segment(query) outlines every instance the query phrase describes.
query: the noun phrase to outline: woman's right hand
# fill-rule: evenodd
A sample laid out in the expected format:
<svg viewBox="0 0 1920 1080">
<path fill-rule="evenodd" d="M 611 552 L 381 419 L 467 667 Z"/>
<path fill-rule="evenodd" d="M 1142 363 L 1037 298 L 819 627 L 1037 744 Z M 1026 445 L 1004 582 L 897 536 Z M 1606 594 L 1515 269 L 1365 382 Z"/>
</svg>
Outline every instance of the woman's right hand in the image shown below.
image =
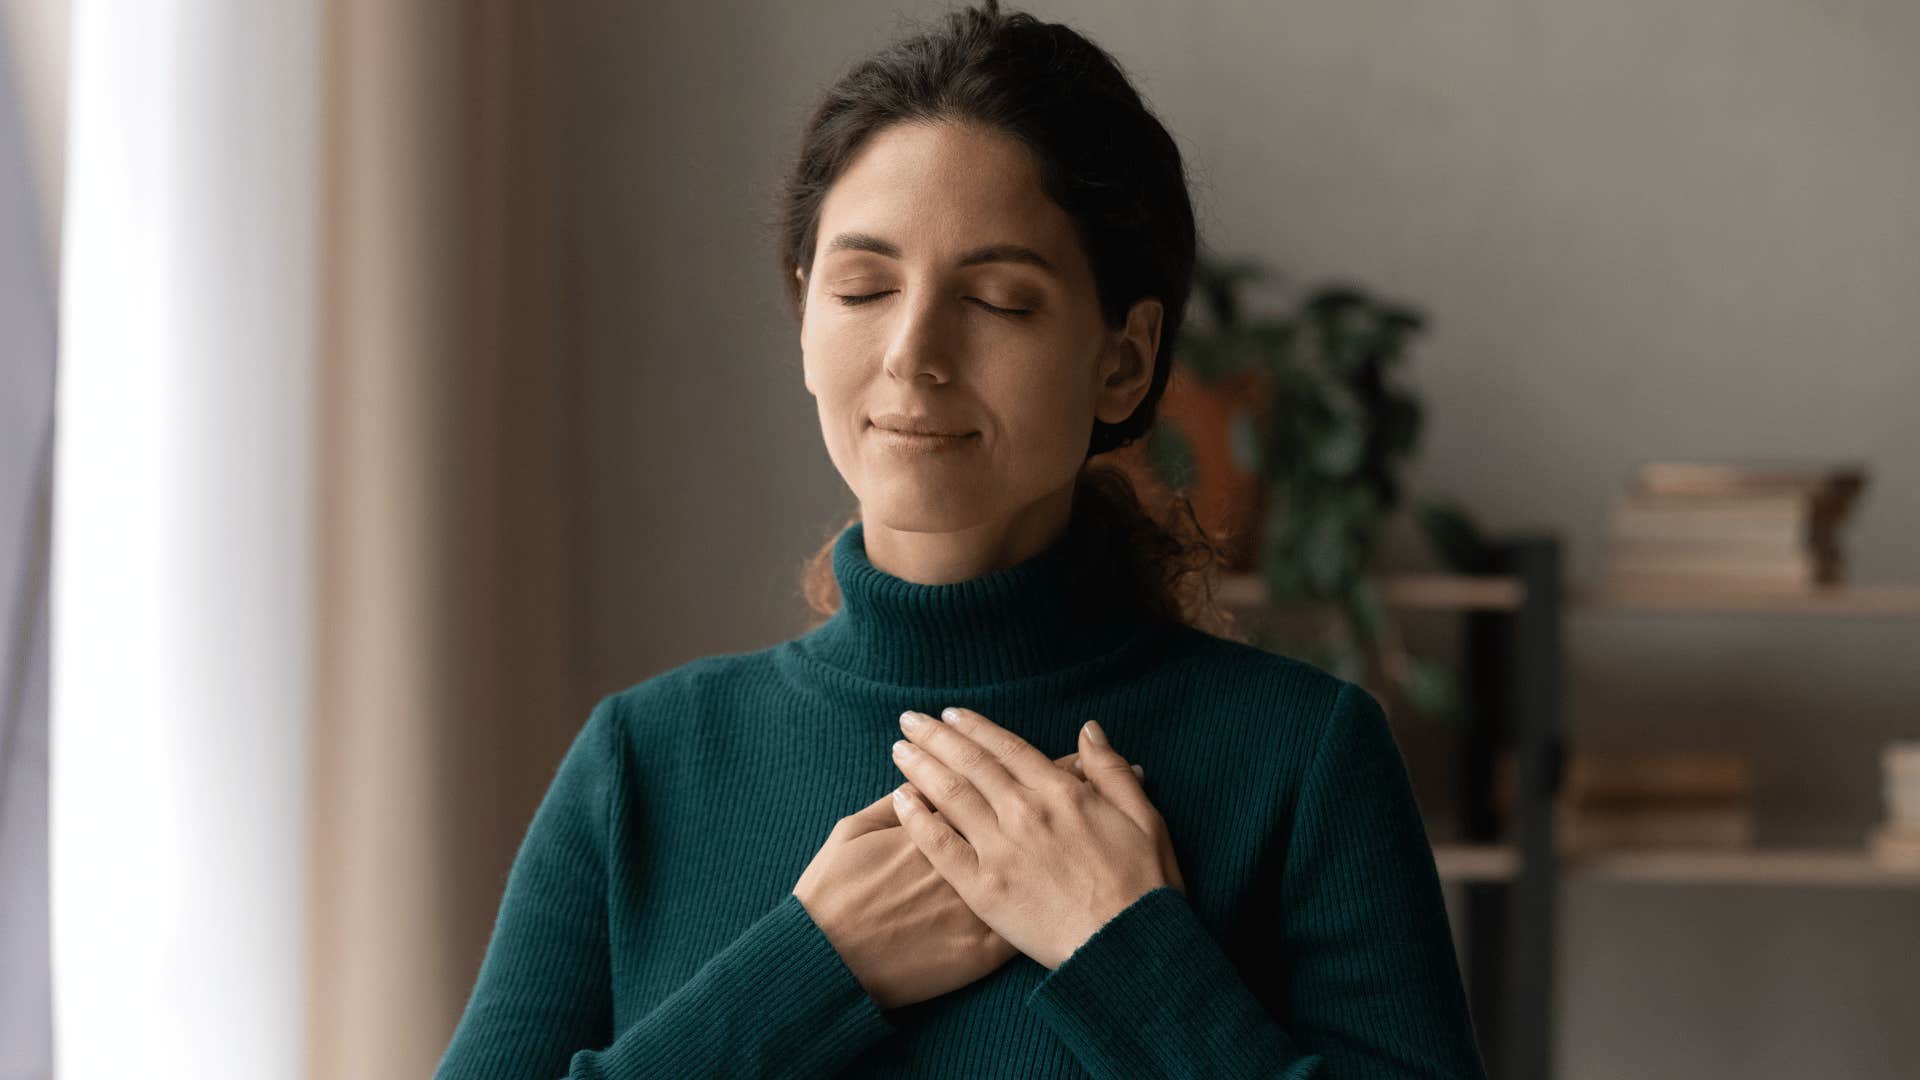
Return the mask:
<svg viewBox="0 0 1920 1080">
<path fill-rule="evenodd" d="M 895 1008 L 939 996 L 985 977 L 1018 953 L 1012 945 L 980 920 L 922 854 L 895 815 L 891 790 L 874 803 L 838 821 L 792 891 L 872 998 L 883 1008 Z M 1056 764 L 1077 774 L 1077 752 L 1054 760 Z"/>
</svg>

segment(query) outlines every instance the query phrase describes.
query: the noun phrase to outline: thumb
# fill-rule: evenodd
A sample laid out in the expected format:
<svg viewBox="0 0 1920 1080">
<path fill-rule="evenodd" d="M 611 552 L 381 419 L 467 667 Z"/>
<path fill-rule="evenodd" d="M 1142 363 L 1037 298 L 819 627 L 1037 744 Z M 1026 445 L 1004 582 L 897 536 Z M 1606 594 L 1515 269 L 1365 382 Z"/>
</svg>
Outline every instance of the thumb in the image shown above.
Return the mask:
<svg viewBox="0 0 1920 1080">
<path fill-rule="evenodd" d="M 1142 778 L 1126 760 L 1108 744 L 1105 734 L 1096 721 L 1087 721 L 1080 730 L 1080 762 L 1083 774 L 1096 791 L 1124 812 L 1144 831 L 1153 834 L 1158 818 L 1158 813 L 1144 794 Z"/>
</svg>

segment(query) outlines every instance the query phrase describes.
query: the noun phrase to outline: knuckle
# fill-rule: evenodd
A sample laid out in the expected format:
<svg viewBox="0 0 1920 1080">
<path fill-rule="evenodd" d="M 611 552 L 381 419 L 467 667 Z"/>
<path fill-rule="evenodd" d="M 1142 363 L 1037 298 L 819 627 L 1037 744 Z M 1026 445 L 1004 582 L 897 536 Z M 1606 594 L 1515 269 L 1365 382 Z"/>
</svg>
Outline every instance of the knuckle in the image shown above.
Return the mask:
<svg viewBox="0 0 1920 1080">
<path fill-rule="evenodd" d="M 1012 760 L 1025 749 L 1027 744 L 1022 740 L 1009 734 L 984 740 L 986 747 L 995 759 L 1004 762 Z"/>
<path fill-rule="evenodd" d="M 975 876 L 974 885 L 980 894 L 989 897 L 1003 896 L 1006 886 L 1005 876 L 996 867 L 982 864 Z"/>
<path fill-rule="evenodd" d="M 943 855 L 950 855 L 958 851 L 962 843 L 962 838 L 950 827 L 937 833 L 932 840 L 933 847 Z"/>
<path fill-rule="evenodd" d="M 940 777 L 937 782 L 938 794 L 945 800 L 949 800 L 959 797 L 969 784 L 959 775 L 948 773 Z"/>
<path fill-rule="evenodd" d="M 1045 829 L 1052 823 L 1053 813 L 1045 801 L 1026 797 L 1013 798 L 1010 810 L 1013 826 L 1020 829 L 1033 830 Z"/>
</svg>

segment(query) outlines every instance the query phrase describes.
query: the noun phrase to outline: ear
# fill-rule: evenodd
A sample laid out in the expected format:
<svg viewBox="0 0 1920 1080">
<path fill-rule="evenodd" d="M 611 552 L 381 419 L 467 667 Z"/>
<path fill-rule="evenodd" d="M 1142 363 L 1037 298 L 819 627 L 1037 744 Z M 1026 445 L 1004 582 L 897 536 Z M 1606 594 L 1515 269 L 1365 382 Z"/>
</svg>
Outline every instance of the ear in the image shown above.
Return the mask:
<svg viewBox="0 0 1920 1080">
<path fill-rule="evenodd" d="M 1150 389 L 1160 340 L 1163 306 L 1158 298 L 1146 297 L 1135 302 L 1129 310 L 1126 324 L 1111 336 L 1103 350 L 1096 404 L 1096 416 L 1100 421 L 1111 424 L 1121 423 L 1131 416 Z"/>
<path fill-rule="evenodd" d="M 805 349 L 807 278 L 804 268 L 797 264 L 794 267 L 794 277 L 799 284 L 800 306 L 799 312 L 800 322 L 800 341 L 802 356 L 803 383 L 810 394 L 815 393 L 812 383 L 811 370 L 805 362 Z"/>
</svg>

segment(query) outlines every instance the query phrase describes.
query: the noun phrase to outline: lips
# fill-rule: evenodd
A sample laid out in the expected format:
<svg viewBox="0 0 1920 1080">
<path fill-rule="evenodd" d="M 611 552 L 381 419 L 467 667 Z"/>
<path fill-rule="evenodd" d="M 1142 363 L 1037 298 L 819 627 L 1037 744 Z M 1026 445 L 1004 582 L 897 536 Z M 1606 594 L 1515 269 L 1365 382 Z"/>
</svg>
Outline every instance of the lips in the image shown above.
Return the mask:
<svg viewBox="0 0 1920 1080">
<path fill-rule="evenodd" d="M 882 414 L 872 418 L 871 422 L 876 428 L 906 434 L 930 436 L 962 437 L 973 433 L 960 424 L 926 415 L 914 416 L 903 414 Z"/>
<path fill-rule="evenodd" d="M 965 437 L 966 433 L 955 433 L 936 431 L 917 431 L 909 429 L 883 427 L 876 425 L 877 430 L 893 434 L 907 435 L 926 438 L 956 438 Z"/>
</svg>

